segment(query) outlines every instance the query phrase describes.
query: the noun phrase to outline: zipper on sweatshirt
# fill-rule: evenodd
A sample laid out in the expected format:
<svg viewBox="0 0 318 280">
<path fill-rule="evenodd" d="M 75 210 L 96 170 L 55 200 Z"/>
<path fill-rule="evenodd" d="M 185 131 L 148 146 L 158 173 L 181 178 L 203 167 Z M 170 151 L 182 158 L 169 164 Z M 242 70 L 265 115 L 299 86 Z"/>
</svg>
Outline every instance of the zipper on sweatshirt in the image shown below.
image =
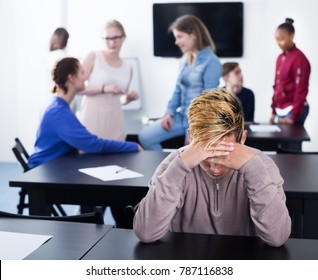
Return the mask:
<svg viewBox="0 0 318 280">
<path fill-rule="evenodd" d="M 215 194 L 215 211 L 218 212 L 219 210 L 219 191 L 220 187 L 219 182 L 216 178 L 215 183 L 215 188 L 216 186 L 215 191 L 216 189 Z"/>
</svg>

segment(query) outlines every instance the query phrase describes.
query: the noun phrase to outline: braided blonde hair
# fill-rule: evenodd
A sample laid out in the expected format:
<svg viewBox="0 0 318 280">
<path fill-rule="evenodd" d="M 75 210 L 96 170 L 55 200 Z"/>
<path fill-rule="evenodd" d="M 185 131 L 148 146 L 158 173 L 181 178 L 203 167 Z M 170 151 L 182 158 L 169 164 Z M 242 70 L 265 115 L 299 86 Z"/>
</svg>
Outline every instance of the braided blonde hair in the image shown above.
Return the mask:
<svg viewBox="0 0 318 280">
<path fill-rule="evenodd" d="M 210 147 L 220 141 L 229 134 L 234 134 L 237 142 L 241 141 L 242 136 L 244 129 L 244 116 L 242 106 L 240 100 L 233 94 L 224 88 L 216 88 L 203 91 L 201 95 L 194 99 L 192 101 L 188 109 L 189 128 L 193 145 L 202 144 L 206 147 Z"/>
</svg>

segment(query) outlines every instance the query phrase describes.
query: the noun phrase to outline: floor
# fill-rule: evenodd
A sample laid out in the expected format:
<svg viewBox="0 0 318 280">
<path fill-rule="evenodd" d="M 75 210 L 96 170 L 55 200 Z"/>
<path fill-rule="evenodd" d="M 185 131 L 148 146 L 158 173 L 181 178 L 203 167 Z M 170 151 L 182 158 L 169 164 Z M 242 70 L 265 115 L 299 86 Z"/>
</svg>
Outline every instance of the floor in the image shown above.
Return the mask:
<svg viewBox="0 0 318 280">
<path fill-rule="evenodd" d="M 17 213 L 17 205 L 19 198 L 19 193 L 20 189 L 18 188 L 9 187 L 9 181 L 24 172 L 18 163 L 12 163 L 0 162 L 0 210 L 12 213 Z M 72 215 L 79 214 L 79 206 L 73 205 L 63 205 L 63 209 L 65 210 L 68 215 Z M 104 220 L 106 224 L 114 225 L 115 223 L 112 216 L 109 208 L 107 208 L 105 212 Z M 24 215 L 28 215 L 28 209 L 25 209 L 23 213 Z"/>
</svg>

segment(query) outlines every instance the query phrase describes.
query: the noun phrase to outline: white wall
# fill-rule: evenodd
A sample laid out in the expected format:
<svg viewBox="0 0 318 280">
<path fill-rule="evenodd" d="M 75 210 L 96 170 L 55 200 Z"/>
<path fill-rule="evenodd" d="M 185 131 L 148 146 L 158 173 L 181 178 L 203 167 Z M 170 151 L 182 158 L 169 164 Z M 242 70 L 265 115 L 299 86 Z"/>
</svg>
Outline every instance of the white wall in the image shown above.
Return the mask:
<svg viewBox="0 0 318 280">
<path fill-rule="evenodd" d="M 15 10 L 14 3 L 8 0 L 6 1 L 2 0 L 0 3 L 0 28 L 1 40 L 0 63 L 0 117 L 0 161 L 9 159 L 9 157 L 12 153 L 11 148 L 8 143 L 12 142 L 17 132 L 17 99 L 16 95 L 17 87 L 16 78 L 17 66 L 15 52 L 16 47 L 15 34 L 15 21 L 11 19 L 15 18 Z"/>
<path fill-rule="evenodd" d="M 51 35 L 57 26 L 64 25 L 65 23 L 62 16 L 63 0 L 30 0 L 26 1 L 20 0 L 0 0 L 0 32 L 1 36 L 0 69 L 0 82 L 1 86 L 0 95 L 1 99 L 0 106 L 0 161 L 15 161 L 11 148 L 14 142 L 14 138 L 18 136 L 30 152 L 32 151 L 39 118 L 39 114 L 44 102 L 49 95 L 47 91 L 47 79 L 48 71 L 46 67 L 45 61 L 49 48 L 49 42 Z"/>
<path fill-rule="evenodd" d="M 118 0 L 114 1 L 96 0 L 45 0 L 0 0 L 0 31 L 4 42 L 0 56 L 0 80 L 1 84 L 0 123 L 0 161 L 9 161 L 14 160 L 11 152 L 11 148 L 14 137 L 19 136 L 31 152 L 34 143 L 39 113 L 47 94 L 46 86 L 47 72 L 43 61 L 48 51 L 48 43 L 51 34 L 57 26 L 65 26 L 70 33 L 68 50 L 70 55 L 82 58 L 90 51 L 103 48 L 101 37 L 101 27 L 108 20 L 114 18 L 122 22 L 127 32 L 127 38 L 122 51 L 123 56 L 138 58 L 140 62 L 143 96 L 145 107 L 145 114 L 152 117 L 161 116 L 165 111 L 167 103 L 171 96 L 178 73 L 179 61 L 173 58 L 161 58 L 153 56 L 152 29 L 152 4 L 162 2 L 186 2 L 188 1 Z M 318 39 L 315 33 L 317 5 L 314 0 L 246 0 L 244 4 L 244 54 L 242 58 L 222 59 L 222 62 L 233 60 L 240 62 L 243 71 L 245 84 L 254 90 L 256 97 L 256 121 L 263 122 L 269 120 L 275 61 L 280 51 L 275 42 L 274 33 L 276 28 L 287 17 L 294 17 L 296 32 L 295 41 L 297 45 L 309 58 L 312 68 L 309 98 L 311 111 L 306 123 L 306 128 L 313 141 L 304 145 L 305 150 L 318 150 L 318 132 L 316 123 L 318 112 L 316 106 L 318 99 L 318 82 L 315 78 L 318 64 Z M 214 2 L 203 0 L 199 2 Z"/>
</svg>

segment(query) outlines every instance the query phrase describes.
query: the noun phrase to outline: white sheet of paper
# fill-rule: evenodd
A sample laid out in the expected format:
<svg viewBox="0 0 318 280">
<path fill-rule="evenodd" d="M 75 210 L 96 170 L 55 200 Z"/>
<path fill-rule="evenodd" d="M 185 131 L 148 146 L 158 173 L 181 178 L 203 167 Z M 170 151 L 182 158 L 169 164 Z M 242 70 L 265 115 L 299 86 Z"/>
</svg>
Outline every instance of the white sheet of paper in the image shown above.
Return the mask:
<svg viewBox="0 0 318 280">
<path fill-rule="evenodd" d="M 116 165 L 110 165 L 108 166 L 97 167 L 91 168 L 87 168 L 79 169 L 79 171 L 91 176 L 99 179 L 105 181 L 117 180 L 131 178 L 143 177 L 145 175 L 129 170 L 130 169 L 125 169 L 116 174 L 116 171 L 121 170 L 123 167 Z"/>
<path fill-rule="evenodd" d="M 12 232 L 0 231 L 0 260 L 22 260 L 30 254 L 37 249 L 48 240 L 53 236 L 33 234 L 21 233 Z"/>
<path fill-rule="evenodd" d="M 282 130 L 276 125 L 264 125 L 260 124 L 262 125 L 251 125 L 248 127 L 252 130 L 250 131 L 257 132 L 279 132 Z"/>
</svg>

